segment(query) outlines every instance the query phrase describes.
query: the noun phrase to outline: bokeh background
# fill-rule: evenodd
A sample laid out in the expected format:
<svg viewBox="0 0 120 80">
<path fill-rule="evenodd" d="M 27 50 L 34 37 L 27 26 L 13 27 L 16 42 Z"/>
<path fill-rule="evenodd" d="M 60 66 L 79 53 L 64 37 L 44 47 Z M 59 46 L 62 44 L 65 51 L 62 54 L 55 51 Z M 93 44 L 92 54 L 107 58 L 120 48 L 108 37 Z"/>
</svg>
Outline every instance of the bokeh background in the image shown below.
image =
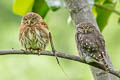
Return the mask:
<svg viewBox="0 0 120 80">
<path fill-rule="evenodd" d="M 56 61 L 55 57 L 46 56 L 26 55 L 1 55 L 0 58 L 0 80 L 67 80 L 66 76 L 64 74 L 58 65 Z M 45 18 L 46 23 L 49 25 L 49 30 L 52 32 L 53 38 L 54 43 L 57 50 L 62 52 L 69 53 L 74 55 L 78 55 L 77 51 L 74 37 L 75 33 L 75 29 L 72 23 L 69 23 L 68 25 L 67 21 L 69 14 L 67 10 L 68 9 L 62 8 L 55 12 L 49 11 L 46 17 Z M 13 1 L 9 0 L 0 0 L 0 50 L 9 49 L 13 49 L 11 48 L 18 49 L 22 49 L 22 48 L 18 40 L 18 36 L 19 26 L 21 21 L 21 17 L 17 15 L 15 15 L 12 11 L 12 7 Z M 102 33 L 104 36 L 106 43 L 107 49 L 109 53 L 109 55 L 113 64 L 116 69 L 120 70 L 120 24 L 118 24 L 118 20 L 120 17 L 120 16 L 117 15 L 113 13 L 112 14 L 110 17 L 107 25 Z M 68 75 L 71 80 L 93 80 L 93 75 L 92 77 L 91 71 L 88 65 L 83 64 L 78 62 L 73 61 L 59 58 L 63 68 Z M 119 10 L 120 12 L 120 3 L 117 3 L 116 10 Z M 47 50 L 51 50 L 50 45 L 47 48 Z"/>
</svg>

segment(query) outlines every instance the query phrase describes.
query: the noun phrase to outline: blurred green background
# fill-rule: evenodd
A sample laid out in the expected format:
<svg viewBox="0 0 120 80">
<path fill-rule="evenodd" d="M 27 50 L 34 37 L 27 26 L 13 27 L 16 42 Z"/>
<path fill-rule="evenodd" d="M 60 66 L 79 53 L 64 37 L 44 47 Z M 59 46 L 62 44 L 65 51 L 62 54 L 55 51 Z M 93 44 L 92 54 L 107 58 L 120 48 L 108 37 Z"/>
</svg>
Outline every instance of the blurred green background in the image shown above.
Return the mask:
<svg viewBox="0 0 120 80">
<path fill-rule="evenodd" d="M 1 55 L 0 58 L 0 80 L 67 80 L 66 76 L 64 74 L 58 65 L 56 61 L 55 57 L 45 56 L 25 55 L 4 55 L 6 56 Z M 55 46 L 58 52 L 59 51 L 67 53 L 70 53 L 74 55 L 78 55 L 77 51 L 74 37 L 75 33 L 75 29 L 72 24 L 73 23 L 68 24 L 67 21 L 69 14 L 67 10 L 68 9 L 62 8 L 55 12 L 49 11 L 46 17 L 45 18 L 46 23 L 49 25 L 49 29 L 52 33 Z M 18 36 L 19 26 L 21 21 L 21 17 L 17 15 L 15 15 L 12 11 L 12 6 L 13 2 L 10 0 L 0 0 L 0 48 L 1 50 L 8 49 L 12 49 L 12 48 L 16 49 L 20 49 L 22 48 L 18 40 Z M 104 37 L 106 42 L 107 49 L 109 53 L 109 55 L 113 64 L 116 69 L 120 70 L 120 24 L 118 24 L 118 20 L 120 16 L 117 15 L 113 13 L 112 14 L 109 19 L 109 21 L 103 32 Z M 93 80 L 93 79 L 89 66 L 78 62 L 62 59 L 59 58 L 63 68 L 70 78 L 72 80 Z M 120 3 L 117 3 L 116 10 L 119 10 L 120 12 Z M 47 49 L 47 50 L 51 50 L 50 45 L 49 45 Z"/>
</svg>

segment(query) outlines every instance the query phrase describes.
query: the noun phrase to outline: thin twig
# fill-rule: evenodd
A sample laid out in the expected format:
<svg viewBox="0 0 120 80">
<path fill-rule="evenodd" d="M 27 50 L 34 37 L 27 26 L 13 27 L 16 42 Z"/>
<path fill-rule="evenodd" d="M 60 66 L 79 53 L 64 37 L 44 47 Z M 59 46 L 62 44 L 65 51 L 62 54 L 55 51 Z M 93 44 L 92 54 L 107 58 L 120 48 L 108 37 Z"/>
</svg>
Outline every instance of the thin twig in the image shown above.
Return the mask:
<svg viewBox="0 0 120 80">
<path fill-rule="evenodd" d="M 95 3 L 94 5 L 97 7 L 110 11 L 115 13 L 120 16 L 120 12 L 112 8 L 102 5 Z"/>
<path fill-rule="evenodd" d="M 65 75 L 68 79 L 69 80 L 70 80 L 69 76 L 67 74 L 64 70 L 60 63 L 58 58 L 56 54 L 56 50 L 53 43 L 51 32 L 49 32 L 50 43 L 51 45 L 52 51 L 56 58 L 58 64 L 61 69 Z"/>
<path fill-rule="evenodd" d="M 60 65 L 60 63 L 56 54 L 56 50 L 54 46 L 51 33 L 49 32 L 50 43 L 51 45 L 52 51 L 54 54 L 56 58 L 58 64 Z"/>
</svg>

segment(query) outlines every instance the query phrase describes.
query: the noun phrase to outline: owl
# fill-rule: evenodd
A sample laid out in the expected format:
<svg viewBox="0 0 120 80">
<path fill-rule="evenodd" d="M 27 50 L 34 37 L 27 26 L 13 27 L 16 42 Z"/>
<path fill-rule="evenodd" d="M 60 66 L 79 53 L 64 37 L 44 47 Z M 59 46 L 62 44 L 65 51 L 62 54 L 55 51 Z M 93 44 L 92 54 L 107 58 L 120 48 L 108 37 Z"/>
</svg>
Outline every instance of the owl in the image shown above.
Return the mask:
<svg viewBox="0 0 120 80">
<path fill-rule="evenodd" d="M 39 52 L 45 49 L 47 44 L 48 44 L 49 40 L 49 35 L 48 26 L 39 14 L 33 12 L 29 12 L 31 13 L 28 13 L 24 16 L 23 16 L 20 27 L 19 32 L 19 40 L 22 46 L 27 50 L 37 50 L 38 53 L 41 53 Z"/>
<path fill-rule="evenodd" d="M 89 22 L 83 22 L 79 24 L 76 26 L 77 31 L 75 35 L 77 46 L 78 52 L 81 58 L 83 59 L 88 63 L 96 61 L 98 62 L 102 62 L 104 65 L 106 71 L 109 72 L 109 69 L 106 59 L 105 43 L 105 42 L 103 37 L 93 24 Z"/>
</svg>

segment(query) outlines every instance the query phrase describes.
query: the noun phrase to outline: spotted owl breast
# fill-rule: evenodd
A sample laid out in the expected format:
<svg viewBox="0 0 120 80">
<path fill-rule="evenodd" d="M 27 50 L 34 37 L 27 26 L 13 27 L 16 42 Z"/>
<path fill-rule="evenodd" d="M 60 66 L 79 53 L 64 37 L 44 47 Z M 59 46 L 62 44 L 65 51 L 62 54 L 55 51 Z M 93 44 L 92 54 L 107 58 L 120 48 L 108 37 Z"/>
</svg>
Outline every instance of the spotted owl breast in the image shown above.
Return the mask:
<svg viewBox="0 0 120 80">
<path fill-rule="evenodd" d="M 90 53 L 92 52 L 96 52 L 98 49 L 97 41 L 94 35 L 90 34 L 86 34 L 88 35 L 82 35 L 78 38 L 81 38 L 79 39 L 80 41 L 80 45 L 84 52 L 85 51 L 86 51 Z"/>
</svg>

